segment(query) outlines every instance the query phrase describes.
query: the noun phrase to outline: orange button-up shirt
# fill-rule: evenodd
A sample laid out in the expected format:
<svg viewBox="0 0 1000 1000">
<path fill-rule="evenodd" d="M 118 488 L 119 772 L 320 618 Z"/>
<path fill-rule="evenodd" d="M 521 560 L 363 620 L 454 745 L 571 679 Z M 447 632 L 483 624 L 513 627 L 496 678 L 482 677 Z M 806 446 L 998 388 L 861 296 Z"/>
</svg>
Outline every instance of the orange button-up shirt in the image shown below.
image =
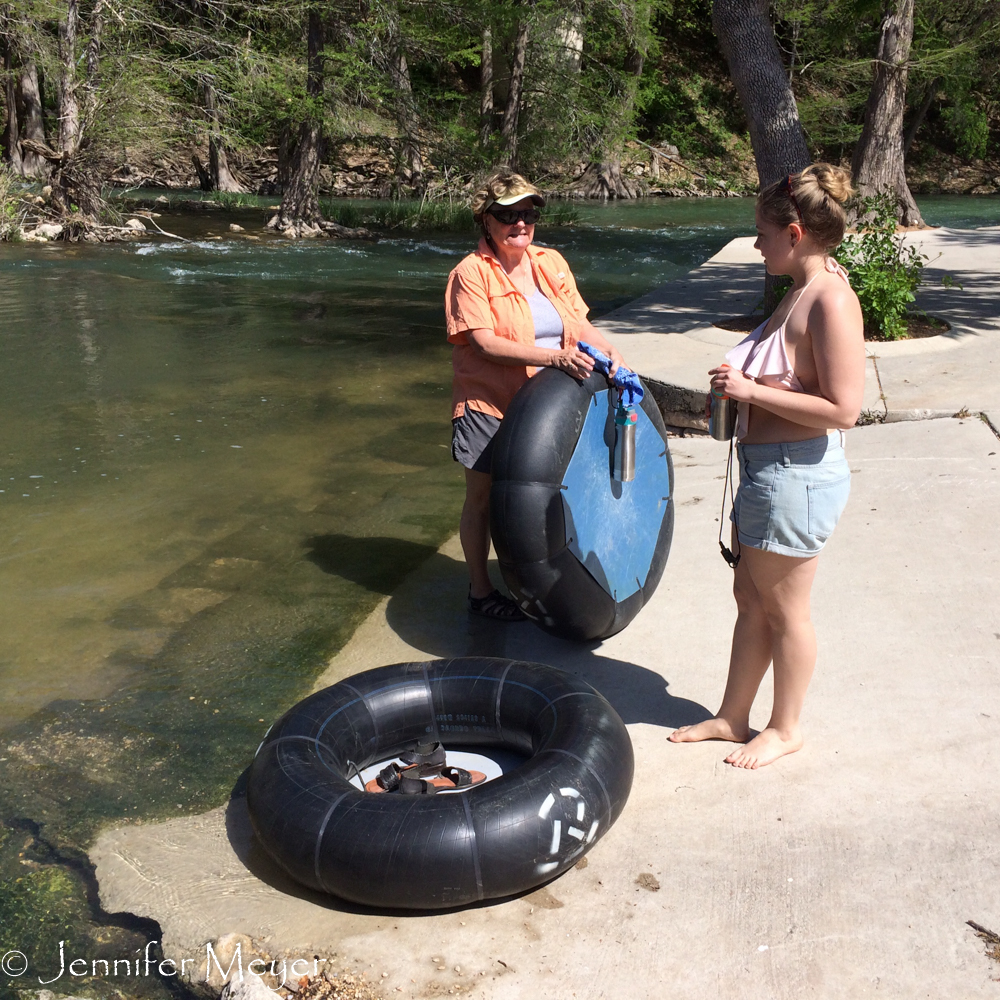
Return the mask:
<svg viewBox="0 0 1000 1000">
<path fill-rule="evenodd" d="M 485 241 L 481 240 L 476 251 L 461 261 L 449 276 L 445 297 L 447 339 L 453 344 L 453 419 L 462 416 L 466 407 L 501 418 L 517 391 L 538 368 L 500 365 L 478 354 L 466 336 L 468 330 L 489 329 L 497 336 L 527 345 L 534 346 L 534 324 L 528 301 L 515 286 Z M 552 248 L 530 246 L 526 249 L 538 287 L 555 308 L 563 322 L 563 347 L 578 343 L 582 320 L 586 319 L 588 308 L 581 296 L 565 259 Z"/>
</svg>

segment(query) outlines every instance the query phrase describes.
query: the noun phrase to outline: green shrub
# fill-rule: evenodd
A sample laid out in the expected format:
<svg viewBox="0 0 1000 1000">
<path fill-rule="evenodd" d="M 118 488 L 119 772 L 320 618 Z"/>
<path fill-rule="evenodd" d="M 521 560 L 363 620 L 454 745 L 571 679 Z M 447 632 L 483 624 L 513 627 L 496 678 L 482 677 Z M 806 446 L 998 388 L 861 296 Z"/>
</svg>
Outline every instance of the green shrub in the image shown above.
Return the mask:
<svg viewBox="0 0 1000 1000">
<path fill-rule="evenodd" d="M 906 336 L 905 317 L 908 305 L 915 300 L 914 294 L 921 281 L 924 264 L 927 258 L 914 247 L 905 245 L 902 236 L 898 234 L 895 200 L 890 195 L 879 195 L 860 201 L 858 232 L 846 237 L 836 252 L 837 259 L 850 271 L 850 282 L 860 301 L 863 314 L 866 339 L 893 340 Z"/>
<path fill-rule="evenodd" d="M 446 232 L 472 232 L 475 228 L 471 210 L 464 201 L 426 200 L 419 202 L 415 200 L 392 200 L 372 202 L 354 202 L 350 200 L 321 199 L 321 208 L 325 217 L 344 226 L 388 230 L 399 229 Z M 579 218 L 579 208 L 576 204 L 554 199 L 544 209 L 540 225 L 567 225 L 576 223 Z"/>
<path fill-rule="evenodd" d="M 0 166 L 0 241 L 15 241 L 20 239 L 21 233 L 19 222 L 19 201 L 13 180 L 6 168 Z"/>
<path fill-rule="evenodd" d="M 956 104 L 944 110 L 942 116 L 949 131 L 955 141 L 958 154 L 967 159 L 981 159 L 986 156 L 990 137 L 989 119 L 985 111 L 970 102 Z"/>
</svg>

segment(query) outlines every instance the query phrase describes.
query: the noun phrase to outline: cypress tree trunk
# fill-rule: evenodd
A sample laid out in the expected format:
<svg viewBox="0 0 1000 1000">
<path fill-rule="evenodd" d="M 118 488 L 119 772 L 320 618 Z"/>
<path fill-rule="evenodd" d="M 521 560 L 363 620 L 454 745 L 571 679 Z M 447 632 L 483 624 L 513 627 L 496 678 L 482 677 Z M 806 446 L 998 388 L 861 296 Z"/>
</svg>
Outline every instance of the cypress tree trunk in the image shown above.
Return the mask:
<svg viewBox="0 0 1000 1000">
<path fill-rule="evenodd" d="M 282 127 L 279 139 L 278 152 L 278 160 L 276 174 L 276 181 L 279 193 L 283 193 L 288 184 L 293 146 L 292 126 L 286 122 Z"/>
<path fill-rule="evenodd" d="M 72 211 L 75 206 L 84 215 L 94 219 L 100 216 L 106 207 L 101 192 L 100 165 L 95 158 L 80 155 L 83 125 L 78 91 L 82 88 L 77 74 L 79 19 L 78 0 L 68 0 L 65 19 L 58 25 L 58 51 L 60 70 L 58 90 L 60 163 L 54 181 L 53 202 L 64 212 Z M 92 109 L 96 100 L 97 78 L 97 48 L 92 59 L 88 59 L 82 87 L 88 109 Z M 100 27 L 100 3 L 95 10 L 98 19 L 92 24 L 94 37 L 92 45 L 99 45 Z"/>
<path fill-rule="evenodd" d="M 488 25 L 483 28 L 482 43 L 480 84 L 480 143 L 483 147 L 487 146 L 493 131 L 494 96 L 493 91 L 493 61 L 492 28 Z"/>
<path fill-rule="evenodd" d="M 525 68 L 530 24 L 529 19 L 530 9 L 525 9 L 519 19 L 514 46 L 509 86 L 501 130 L 501 140 L 508 164 L 517 170 L 518 146 L 518 124 Z M 525 4 L 526 8 L 530 8 L 530 4 Z"/>
<path fill-rule="evenodd" d="M 713 0 L 712 21 L 748 122 L 760 188 L 807 167 L 811 160 L 799 119 L 795 99 L 781 59 L 770 20 L 767 0 Z M 777 304 L 778 278 L 765 274 L 764 308 L 771 313 Z"/>
<path fill-rule="evenodd" d="M 344 237 L 371 238 L 372 234 L 364 229 L 351 229 L 323 219 L 318 200 L 318 179 L 323 153 L 322 110 L 324 71 L 322 56 L 324 41 L 324 27 L 318 8 L 312 7 L 308 14 L 307 41 L 308 56 L 306 90 L 312 104 L 311 114 L 299 127 L 297 141 L 288 166 L 288 174 L 279 211 L 267 224 L 267 228 L 274 229 L 290 236 L 319 236 L 325 233 Z"/>
<path fill-rule="evenodd" d="M 219 130 L 219 115 L 214 84 L 211 77 L 206 77 L 203 83 L 205 106 L 209 122 L 209 160 L 207 172 L 208 190 L 239 193 L 245 193 L 248 189 L 239 182 L 231 172 L 224 144 Z M 203 189 L 206 185 L 199 162 L 195 163 Z"/>
<path fill-rule="evenodd" d="M 778 49 L 769 17 L 767 0 L 713 0 L 712 21 L 747 119 L 761 188 L 791 173 L 799 172 L 811 162 L 800 123 L 795 100 Z"/>
<path fill-rule="evenodd" d="M 418 118 L 412 90 L 404 40 L 399 27 L 398 10 L 394 4 L 390 12 L 388 38 L 390 79 L 396 96 L 396 118 L 403 137 L 397 168 L 397 177 L 419 192 L 423 190 L 422 160 L 418 135 Z"/>
<path fill-rule="evenodd" d="M 897 217 L 903 226 L 918 226 L 924 223 L 905 179 L 903 143 L 903 119 L 906 98 L 907 66 L 913 31 L 914 0 L 886 0 L 878 52 L 874 66 L 874 77 L 866 110 L 864 127 L 852 160 L 852 174 L 860 197 L 887 194 L 895 200 Z"/>
<path fill-rule="evenodd" d="M 5 47 L 3 63 L 4 73 L 4 99 L 6 116 L 2 138 L 3 152 L 3 159 L 9 166 L 12 173 L 22 174 L 23 170 L 17 102 L 16 98 L 14 44 L 8 35 Z"/>
<path fill-rule="evenodd" d="M 43 117 L 43 108 L 39 76 L 35 62 L 31 60 L 23 65 L 18 82 L 17 93 L 18 110 L 21 117 L 23 138 L 46 144 Z M 52 171 L 48 160 L 34 152 L 22 150 L 22 169 L 25 176 L 46 181 Z"/>
<path fill-rule="evenodd" d="M 68 157 L 72 157 L 78 146 L 80 135 L 80 125 L 76 70 L 77 57 L 76 46 L 79 22 L 78 0 L 68 0 L 65 19 L 58 24 L 58 52 L 60 67 L 58 90 L 59 124 L 58 149 Z"/>
</svg>

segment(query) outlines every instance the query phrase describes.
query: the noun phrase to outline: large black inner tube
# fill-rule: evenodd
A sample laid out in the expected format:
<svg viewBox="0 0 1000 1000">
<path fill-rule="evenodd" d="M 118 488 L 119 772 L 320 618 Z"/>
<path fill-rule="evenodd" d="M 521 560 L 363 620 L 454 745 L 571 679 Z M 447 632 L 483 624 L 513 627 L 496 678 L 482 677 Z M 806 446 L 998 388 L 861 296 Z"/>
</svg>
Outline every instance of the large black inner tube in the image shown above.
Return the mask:
<svg viewBox="0 0 1000 1000">
<path fill-rule="evenodd" d="M 258 750 L 249 773 L 247 796 L 250 818 L 258 840 L 280 867 L 301 884 L 351 901 L 383 909 L 441 909 L 519 893 L 563 873 L 603 836 L 621 813 L 631 787 L 634 762 L 628 731 L 610 704 L 587 683 L 563 671 L 542 664 L 493 658 L 461 658 L 385 666 L 356 675 L 302 700 L 274 724 Z M 394 757 L 417 742 L 439 740 L 448 747 L 508 749 L 526 757 L 523 766 L 465 791 L 423 796 L 363 792 L 347 780 L 359 769 Z"/>
<path fill-rule="evenodd" d="M 544 369 L 522 386 L 507 411 L 495 438 L 490 501 L 491 534 L 504 580 L 526 614 L 544 630 L 569 640 L 588 641 L 606 638 L 624 629 L 651 597 L 664 571 L 673 532 L 673 469 L 665 429 L 658 408 L 647 391 L 638 409 L 635 481 L 619 484 L 611 476 L 614 437 L 613 404 L 605 377 L 594 374 L 582 383 L 555 369 Z"/>
</svg>

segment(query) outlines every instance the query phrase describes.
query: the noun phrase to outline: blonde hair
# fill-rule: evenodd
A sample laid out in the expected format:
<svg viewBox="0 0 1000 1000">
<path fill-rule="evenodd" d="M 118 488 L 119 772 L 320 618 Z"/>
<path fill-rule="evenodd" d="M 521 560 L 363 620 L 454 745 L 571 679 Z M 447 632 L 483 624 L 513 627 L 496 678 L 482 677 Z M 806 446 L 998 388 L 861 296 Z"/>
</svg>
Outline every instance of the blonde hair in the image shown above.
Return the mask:
<svg viewBox="0 0 1000 1000">
<path fill-rule="evenodd" d="M 843 168 L 826 163 L 814 163 L 802 171 L 769 185 L 759 193 L 756 204 L 764 218 L 772 224 L 784 227 L 798 222 L 827 250 L 832 250 L 842 241 L 846 227 L 846 213 L 843 205 L 854 195 L 849 172 Z"/>
<path fill-rule="evenodd" d="M 540 196 L 539 190 L 520 174 L 507 167 L 500 167 L 489 176 L 485 180 L 472 196 L 471 207 L 476 223 L 482 224 L 482 217 L 490 206 L 496 201 L 518 195 L 525 197 Z"/>
</svg>

